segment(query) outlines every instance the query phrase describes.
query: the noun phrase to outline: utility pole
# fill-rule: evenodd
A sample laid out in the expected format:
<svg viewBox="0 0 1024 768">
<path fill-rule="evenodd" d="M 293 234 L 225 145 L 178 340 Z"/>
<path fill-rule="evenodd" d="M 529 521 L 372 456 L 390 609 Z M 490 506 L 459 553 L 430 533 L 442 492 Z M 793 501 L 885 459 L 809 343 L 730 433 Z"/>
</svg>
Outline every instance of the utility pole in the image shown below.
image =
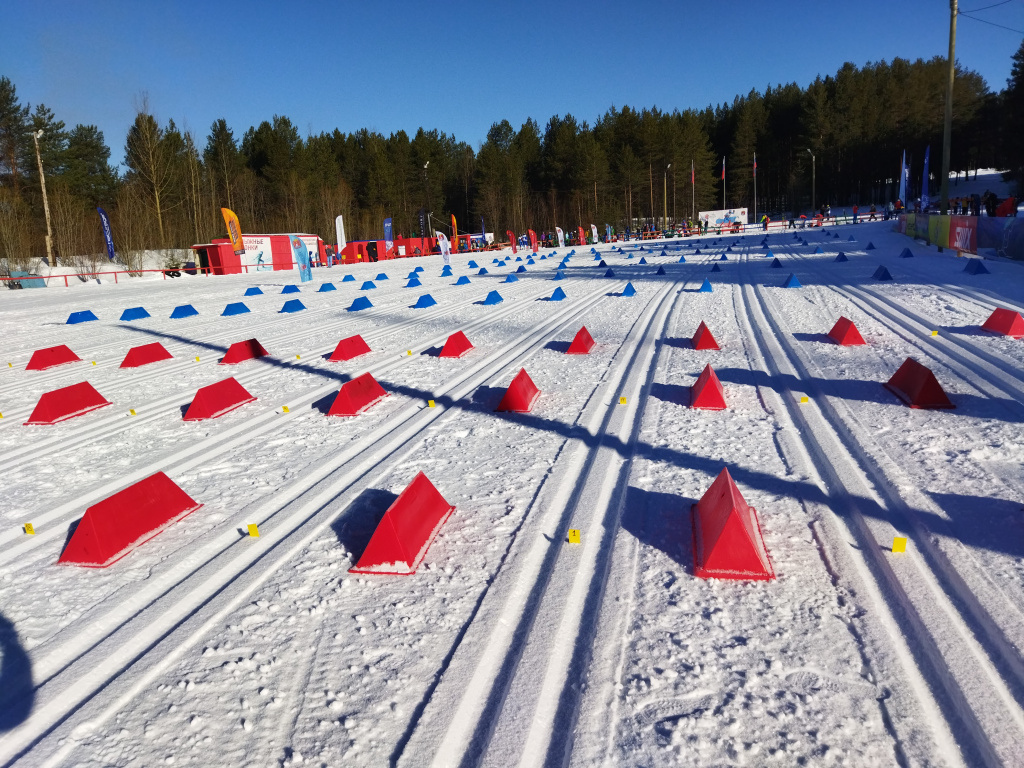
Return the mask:
<svg viewBox="0 0 1024 768">
<path fill-rule="evenodd" d="M 52 249 L 52 241 L 50 215 L 46 190 L 45 177 L 39 147 L 39 139 L 43 134 L 43 129 L 33 132 L 33 136 L 40 178 L 47 232 L 45 240 L 47 253 L 48 262 L 51 268 L 55 266 L 55 261 Z"/>
<path fill-rule="evenodd" d="M 952 108 L 955 68 L 956 19 L 958 14 L 958 0 L 950 0 L 950 25 L 948 55 L 948 74 L 945 105 L 942 165 L 941 196 L 941 214 L 945 216 L 948 212 L 948 178 L 950 169 L 951 153 Z"/>
<path fill-rule="evenodd" d="M 812 191 L 811 206 L 812 220 L 815 210 L 815 202 L 816 192 L 815 188 L 816 184 L 816 156 L 809 148 L 805 150 L 812 156 Z"/>
<path fill-rule="evenodd" d="M 663 197 L 664 195 L 663 203 L 664 217 L 663 232 L 668 228 L 667 205 L 667 171 L 672 168 L 669 162 L 664 173 L 663 184 Z"/>
</svg>

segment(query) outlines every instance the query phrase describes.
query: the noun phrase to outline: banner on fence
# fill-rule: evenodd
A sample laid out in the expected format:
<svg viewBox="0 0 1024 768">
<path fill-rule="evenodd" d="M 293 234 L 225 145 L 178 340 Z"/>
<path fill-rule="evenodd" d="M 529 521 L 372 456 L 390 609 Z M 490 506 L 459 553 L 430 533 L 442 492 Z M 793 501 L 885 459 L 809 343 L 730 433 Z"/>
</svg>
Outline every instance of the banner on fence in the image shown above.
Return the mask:
<svg viewBox="0 0 1024 768">
<path fill-rule="evenodd" d="M 728 226 L 738 224 L 746 225 L 748 222 L 748 208 L 735 208 L 733 209 L 727 209 L 699 212 L 699 218 L 701 222 L 706 222 L 709 228 L 714 228 Z"/>
</svg>

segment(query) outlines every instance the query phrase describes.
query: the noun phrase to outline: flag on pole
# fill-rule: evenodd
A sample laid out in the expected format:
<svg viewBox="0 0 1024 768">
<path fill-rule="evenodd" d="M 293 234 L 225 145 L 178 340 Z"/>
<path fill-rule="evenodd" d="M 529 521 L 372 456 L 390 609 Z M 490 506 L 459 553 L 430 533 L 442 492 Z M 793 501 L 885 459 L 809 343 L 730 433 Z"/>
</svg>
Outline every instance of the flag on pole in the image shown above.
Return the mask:
<svg viewBox="0 0 1024 768">
<path fill-rule="evenodd" d="M 694 162 L 695 161 L 691 160 L 691 186 L 695 186 L 695 169 Z"/>
<path fill-rule="evenodd" d="M 723 157 L 722 168 L 722 172 L 721 177 L 724 182 L 725 179 L 725 163 L 726 159 L 724 155 Z"/>
<path fill-rule="evenodd" d="M 511 246 L 513 255 L 517 254 L 517 243 L 516 238 L 513 232 L 509 230 L 510 231 L 506 231 L 506 234 L 509 239 Z"/>
<path fill-rule="evenodd" d="M 451 244 L 458 250 L 458 239 L 456 219 L 453 213 L 451 216 L 452 232 Z"/>
<path fill-rule="evenodd" d="M 229 237 L 232 243 L 234 255 L 240 255 L 244 254 L 245 250 L 240 229 L 240 224 L 237 215 L 229 209 L 225 208 L 221 208 L 222 215 L 224 219 Z"/>
<path fill-rule="evenodd" d="M 756 153 L 754 153 L 753 158 L 753 177 L 756 178 L 757 165 L 756 160 Z"/>
<path fill-rule="evenodd" d="M 900 180 L 898 198 L 905 207 L 907 202 L 906 193 L 908 170 L 906 164 L 906 153 L 904 149 L 901 165 Z"/>
<path fill-rule="evenodd" d="M 921 205 L 922 211 L 927 211 L 929 203 L 929 168 L 930 146 L 927 146 L 925 155 L 921 193 Z"/>
<path fill-rule="evenodd" d="M 101 219 L 102 228 L 109 260 L 114 262 L 115 258 L 115 251 L 112 236 L 112 231 L 108 215 L 103 208 L 98 207 L 97 210 Z"/>
</svg>

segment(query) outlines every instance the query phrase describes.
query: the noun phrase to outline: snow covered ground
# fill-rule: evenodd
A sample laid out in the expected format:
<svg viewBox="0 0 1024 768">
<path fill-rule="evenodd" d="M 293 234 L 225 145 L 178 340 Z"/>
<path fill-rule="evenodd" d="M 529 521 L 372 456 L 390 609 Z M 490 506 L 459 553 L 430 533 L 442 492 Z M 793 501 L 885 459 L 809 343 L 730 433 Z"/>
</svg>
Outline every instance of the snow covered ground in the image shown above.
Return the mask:
<svg viewBox="0 0 1024 768">
<path fill-rule="evenodd" d="M 615 276 L 579 247 L 562 281 L 552 281 L 558 257 L 539 260 L 515 283 L 503 282 L 522 262 L 476 258 L 488 276 L 455 258 L 455 277 L 441 278 L 438 256 L 318 271 L 298 295 L 306 311 L 279 314 L 295 273 L 151 280 L 0 293 L 0 444 L 6 491 L 0 521 L 0 763 L 31 765 L 623 765 L 1024 765 L 1024 473 L 1024 343 L 978 330 L 995 306 L 1024 310 L 1024 266 L 986 260 L 990 275 L 966 275 L 963 260 L 913 242 L 879 223 L 800 232 L 768 237 L 784 268 L 772 269 L 757 235 L 681 241 L 598 249 Z M 204 506 L 106 570 L 54 566 L 72 527 L 89 505 L 160 470 Z M 690 507 L 726 466 L 759 517 L 777 581 L 749 583 L 694 578 Z M 385 509 L 420 470 L 456 508 L 413 577 L 348 574 Z M 22 426 L 41 393 L 87 379 L 114 405 L 55 426 Z M 931 368 L 956 405 L 953 411 L 912 410 L 881 386 L 909 355 Z M 197 388 L 233 375 L 258 399 L 212 422 L 180 419 Z M 391 395 L 355 419 L 323 415 L 341 383 L 368 370 Z M 494 413 L 505 387 L 523 367 L 543 393 L 530 414 Z M 688 389 L 708 362 L 723 382 L 728 409 L 691 410 Z M 84 361 L 41 372 L 23 370 L 33 350 L 67 343 Z M 272 356 L 226 369 L 216 363 L 229 344 L 256 336 Z M 162 342 L 175 359 L 130 371 L 117 367 L 130 346 Z M 824 336 L 840 315 L 853 319 L 869 344 L 839 348 Z M 359 332 L 374 351 L 344 364 L 325 360 L 340 339 Z M 462 359 L 438 359 L 436 350 L 458 329 L 476 346 Z M 584 323 L 598 343 L 587 357 L 563 353 Z M 722 350 L 694 351 L 688 340 L 703 319 Z M 119 323 L 123 309 L 144 305 L 151 319 Z M 70 311 L 94 311 L 100 321 L 66 326 Z M 252 314 L 220 318 L 225 304 L 244 300 Z M 188 302 L 200 315 L 171 321 L 171 309 Z M 413 267 L 423 265 L 422 288 L 403 287 Z M 890 552 L 894 535 L 910 538 L 906 554 Z M 870 278 L 879 263 L 889 267 L 893 283 Z M 505 298 L 495 307 L 479 303 L 494 288 Z M 374 309 L 344 311 L 361 294 Z M 566 544 L 569 528 L 582 531 L 581 545 Z M 429 291 L 437 306 L 411 309 Z M 804 287 L 780 287 L 791 272 Z M 568 299 L 545 301 L 559 285 Z M 619 296 L 628 279 L 638 293 Z M 315 292 L 328 279 L 338 291 Z M 242 297 L 255 284 L 265 295 Z"/>
</svg>

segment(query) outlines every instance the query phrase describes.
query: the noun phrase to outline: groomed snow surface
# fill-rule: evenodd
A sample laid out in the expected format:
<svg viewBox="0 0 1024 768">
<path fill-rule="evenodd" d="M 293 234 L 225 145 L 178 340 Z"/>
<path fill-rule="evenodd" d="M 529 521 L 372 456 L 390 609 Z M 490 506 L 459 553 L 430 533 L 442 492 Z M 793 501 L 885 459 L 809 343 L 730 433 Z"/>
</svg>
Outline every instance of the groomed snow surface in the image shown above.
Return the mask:
<svg viewBox="0 0 1024 768">
<path fill-rule="evenodd" d="M 978 329 L 997 305 L 1024 311 L 1024 265 L 986 260 L 990 275 L 965 275 L 964 260 L 891 232 L 891 222 L 845 226 L 768 236 L 783 269 L 772 269 L 757 235 L 684 240 L 597 248 L 616 276 L 608 279 L 588 247 L 577 247 L 561 281 L 551 281 L 566 248 L 504 283 L 520 264 L 509 253 L 474 255 L 486 277 L 455 256 L 452 277 L 442 277 L 439 256 L 317 271 L 296 296 L 279 295 L 297 273 L 202 277 L 3 292 L 0 301 L 0 444 L 5 485 L 0 521 L 0 764 L 98 766 L 177 765 L 459 766 L 1024 765 L 1024 474 L 1024 343 Z M 84 509 L 158 470 L 203 506 L 105 570 L 54 565 Z M 745 583 L 694 578 L 690 508 L 725 466 L 758 514 L 777 581 Z M 349 575 L 382 513 L 421 470 L 455 508 L 413 576 Z M 52 426 L 23 426 L 41 393 L 87 380 L 113 405 Z M 931 368 L 957 408 L 941 411 L 911 409 L 882 386 L 909 355 Z M 181 421 L 196 390 L 232 375 L 257 399 L 213 421 Z M 390 395 L 352 419 L 325 416 L 341 383 L 369 371 Z M 495 413 L 504 390 L 522 367 L 543 392 L 529 414 Z M 691 410 L 688 389 L 709 362 L 723 383 L 728 409 Z M 66 343 L 83 361 L 43 371 L 24 370 L 33 350 Z M 175 358 L 136 369 L 118 368 L 128 348 L 159 341 Z M 216 365 L 230 343 L 256 337 L 271 354 L 234 366 Z M 854 321 L 868 344 L 839 348 L 824 335 L 842 315 Z M 339 340 L 359 332 L 373 352 L 346 362 L 326 361 Z M 436 356 L 448 336 L 461 329 L 475 347 L 458 360 Z M 703 319 L 722 350 L 695 351 L 688 340 Z M 564 354 L 582 324 L 598 343 L 589 355 Z M 143 305 L 151 318 L 119 323 L 123 309 Z M 67 326 L 69 312 L 87 308 L 100 320 Z M 252 313 L 221 318 L 224 305 L 240 300 Z M 419 289 L 403 287 L 414 266 L 424 266 Z M 372 310 L 345 311 L 358 295 L 372 300 Z M 301 298 L 305 311 L 279 313 L 287 298 Z M 183 303 L 195 306 L 198 316 L 168 319 Z M 909 538 L 906 554 L 890 552 L 895 535 Z M 891 283 L 870 278 L 880 264 L 894 275 Z M 581 544 L 566 543 L 569 528 L 581 530 Z M 437 305 L 411 308 L 427 292 Z M 505 301 L 482 305 L 491 289 Z M 781 287 L 792 272 L 803 287 Z"/>
</svg>

